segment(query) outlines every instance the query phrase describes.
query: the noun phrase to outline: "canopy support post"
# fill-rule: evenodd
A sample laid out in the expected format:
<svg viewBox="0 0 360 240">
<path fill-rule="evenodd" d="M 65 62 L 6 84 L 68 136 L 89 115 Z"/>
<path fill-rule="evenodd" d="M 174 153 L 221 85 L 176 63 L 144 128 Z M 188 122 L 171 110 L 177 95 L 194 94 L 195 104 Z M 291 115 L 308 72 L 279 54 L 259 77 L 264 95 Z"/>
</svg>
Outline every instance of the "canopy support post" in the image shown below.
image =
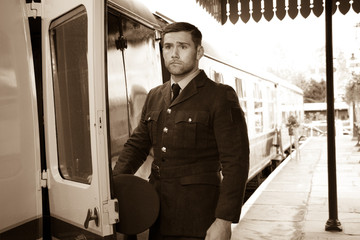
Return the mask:
<svg viewBox="0 0 360 240">
<path fill-rule="evenodd" d="M 326 70 L 327 108 L 327 140 L 328 162 L 328 196 L 329 214 L 329 218 L 326 223 L 325 228 L 326 231 L 342 231 L 342 227 L 340 222 L 338 219 L 337 192 L 336 169 L 336 161 L 335 130 L 334 107 L 334 90 L 333 67 L 333 54 L 332 31 L 332 0 L 325 0 L 325 14 L 326 36 Z"/>
</svg>

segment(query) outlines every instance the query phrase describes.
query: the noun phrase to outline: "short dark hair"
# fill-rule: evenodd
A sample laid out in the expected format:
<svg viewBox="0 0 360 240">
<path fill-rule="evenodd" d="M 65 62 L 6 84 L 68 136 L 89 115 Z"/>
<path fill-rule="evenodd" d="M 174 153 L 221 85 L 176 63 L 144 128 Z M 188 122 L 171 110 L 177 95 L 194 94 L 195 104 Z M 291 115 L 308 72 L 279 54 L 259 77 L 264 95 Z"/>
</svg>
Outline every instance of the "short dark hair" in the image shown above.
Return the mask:
<svg viewBox="0 0 360 240">
<path fill-rule="evenodd" d="M 193 42 L 194 42 L 195 46 L 195 47 L 200 46 L 201 46 L 202 36 L 202 34 L 199 29 L 195 26 L 189 23 L 185 22 L 177 22 L 170 24 L 165 27 L 162 33 L 162 44 L 164 39 L 165 34 L 173 32 L 178 32 L 183 31 L 188 32 L 191 34 Z"/>
</svg>

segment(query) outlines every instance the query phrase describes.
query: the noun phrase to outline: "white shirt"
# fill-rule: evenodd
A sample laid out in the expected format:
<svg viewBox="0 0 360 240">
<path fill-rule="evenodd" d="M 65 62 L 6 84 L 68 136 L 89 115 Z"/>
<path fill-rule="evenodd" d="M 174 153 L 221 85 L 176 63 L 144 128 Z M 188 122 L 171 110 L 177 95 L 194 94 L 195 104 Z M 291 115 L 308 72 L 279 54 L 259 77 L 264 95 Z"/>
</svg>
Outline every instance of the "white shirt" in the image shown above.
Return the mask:
<svg viewBox="0 0 360 240">
<path fill-rule="evenodd" d="M 198 69 L 198 70 L 191 74 L 187 76 L 183 79 L 178 82 L 177 81 L 177 85 L 178 83 L 179 85 L 181 89 L 180 88 L 180 92 L 179 95 L 185 87 L 189 84 L 191 80 L 197 76 L 200 72 L 200 69 Z M 176 83 L 171 76 L 170 82 L 171 80 L 171 87 L 172 85 L 172 84 L 176 84 Z"/>
</svg>

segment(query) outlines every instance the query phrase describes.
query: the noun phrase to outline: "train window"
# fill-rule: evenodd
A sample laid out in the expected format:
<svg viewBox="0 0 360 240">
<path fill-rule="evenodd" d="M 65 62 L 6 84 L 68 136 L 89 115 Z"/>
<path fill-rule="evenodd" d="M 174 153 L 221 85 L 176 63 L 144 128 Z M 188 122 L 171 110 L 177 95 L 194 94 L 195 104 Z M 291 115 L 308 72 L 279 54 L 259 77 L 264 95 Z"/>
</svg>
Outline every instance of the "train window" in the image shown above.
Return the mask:
<svg viewBox="0 0 360 240">
<path fill-rule="evenodd" d="M 210 78 L 214 81 L 218 83 L 224 83 L 224 81 L 222 73 L 218 72 L 214 70 L 211 70 L 211 74 Z"/>
<path fill-rule="evenodd" d="M 290 101 L 289 103 L 288 91 L 284 87 L 280 87 L 280 92 L 279 96 L 282 96 L 279 98 L 280 108 L 281 106 L 281 110 L 282 116 L 281 114 L 282 123 L 283 127 L 284 127 L 287 121 L 287 117 L 288 113 L 286 113 L 290 110 L 289 107 Z"/>
<path fill-rule="evenodd" d="M 259 83 L 255 82 L 257 83 L 254 83 L 254 92 L 253 90 L 254 97 L 254 103 L 255 121 L 255 129 L 256 133 L 260 133 L 263 132 L 264 128 L 263 114 L 264 111 L 263 106 L 263 98 L 261 89 Z"/>
<path fill-rule="evenodd" d="M 235 78 L 235 82 L 236 90 L 237 94 L 238 94 L 240 105 L 245 114 L 246 119 L 247 117 L 247 113 L 246 96 L 246 91 L 245 82 L 238 78 Z"/>
<path fill-rule="evenodd" d="M 60 173 L 64 179 L 90 184 L 92 169 L 90 138 L 89 105 L 87 46 L 87 16 L 85 8 L 82 6 L 52 22 L 50 26 L 50 40 L 53 80 L 55 112 L 56 129 L 57 133 L 58 161 Z"/>
<path fill-rule="evenodd" d="M 271 129 L 275 128 L 275 101 L 276 99 L 275 90 L 268 86 L 266 90 L 267 95 L 267 102 L 268 108 L 266 112 L 269 114 L 268 117 L 267 121 L 266 119 L 267 124 L 267 128 Z"/>
<path fill-rule="evenodd" d="M 243 79 L 235 78 L 236 88 L 237 93 L 239 97 L 240 98 L 242 99 L 246 97 L 245 87 L 243 86 L 244 84 L 245 83 L 241 80 Z"/>
</svg>

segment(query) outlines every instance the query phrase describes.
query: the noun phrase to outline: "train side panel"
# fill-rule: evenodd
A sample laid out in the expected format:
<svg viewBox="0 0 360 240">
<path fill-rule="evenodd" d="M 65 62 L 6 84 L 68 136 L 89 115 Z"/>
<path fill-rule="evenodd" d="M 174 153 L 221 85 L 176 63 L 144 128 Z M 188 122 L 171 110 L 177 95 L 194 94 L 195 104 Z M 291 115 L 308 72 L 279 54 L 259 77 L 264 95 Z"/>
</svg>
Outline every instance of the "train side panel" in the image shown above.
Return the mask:
<svg viewBox="0 0 360 240">
<path fill-rule="evenodd" d="M 2 1 L 0 11 L 1 20 L 0 25 L 0 111 L 0 187 L 1 191 L 0 202 L 0 239 L 22 239 L 25 231 L 29 239 L 37 239 L 42 237 L 42 212 L 40 178 L 40 153 L 36 95 L 35 80 L 28 20 L 27 21 L 25 1 L 17 0 L 13 1 Z"/>
<path fill-rule="evenodd" d="M 276 134 L 275 135 L 276 121 L 276 101 L 274 98 L 276 90 L 274 83 L 268 80 L 265 80 L 257 76 L 233 67 L 225 63 L 206 55 L 202 59 L 200 63 L 200 68 L 203 68 L 209 77 L 216 82 L 227 84 L 234 88 L 238 95 L 240 104 L 245 114 L 248 130 L 250 145 L 250 161 L 249 180 L 258 174 L 262 170 L 271 163 L 271 160 L 275 158 L 277 153 L 276 149 L 274 145 Z"/>
</svg>

